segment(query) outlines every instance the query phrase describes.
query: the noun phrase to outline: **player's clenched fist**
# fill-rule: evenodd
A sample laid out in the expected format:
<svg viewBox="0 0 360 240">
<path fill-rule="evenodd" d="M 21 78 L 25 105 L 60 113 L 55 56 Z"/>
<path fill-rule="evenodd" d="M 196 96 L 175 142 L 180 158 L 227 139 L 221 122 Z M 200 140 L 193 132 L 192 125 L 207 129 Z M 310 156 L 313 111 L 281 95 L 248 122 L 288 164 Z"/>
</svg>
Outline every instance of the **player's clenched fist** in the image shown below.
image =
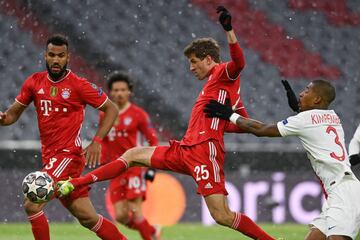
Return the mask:
<svg viewBox="0 0 360 240">
<path fill-rule="evenodd" d="M 223 6 L 218 6 L 217 9 L 217 13 L 220 13 L 219 17 L 219 21 L 220 23 L 223 27 L 225 31 L 230 31 L 232 30 L 231 19 L 232 18 L 231 15 L 227 9 Z"/>
</svg>

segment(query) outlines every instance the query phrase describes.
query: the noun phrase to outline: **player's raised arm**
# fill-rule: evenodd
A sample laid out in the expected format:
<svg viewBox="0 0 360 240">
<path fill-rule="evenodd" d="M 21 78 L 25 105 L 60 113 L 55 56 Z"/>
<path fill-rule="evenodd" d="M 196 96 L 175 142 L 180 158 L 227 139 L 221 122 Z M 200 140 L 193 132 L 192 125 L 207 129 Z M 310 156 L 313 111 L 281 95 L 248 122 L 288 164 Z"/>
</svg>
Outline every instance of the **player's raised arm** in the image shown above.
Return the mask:
<svg viewBox="0 0 360 240">
<path fill-rule="evenodd" d="M 99 110 L 104 112 L 103 116 L 102 121 L 100 121 L 98 129 L 93 140 L 89 146 L 84 149 L 84 153 L 86 157 L 86 162 L 89 167 L 94 167 L 97 165 L 95 164 L 100 164 L 101 154 L 101 142 L 102 140 L 107 134 L 113 125 L 114 122 L 118 114 L 118 110 L 114 103 L 109 99 L 107 99 L 105 103 L 99 108 Z"/>
<path fill-rule="evenodd" d="M 244 132 L 251 133 L 257 136 L 261 137 L 265 136 L 270 137 L 281 137 L 281 135 L 276 124 L 265 124 L 259 121 L 251 119 L 245 118 L 236 113 L 234 113 L 230 105 L 224 105 L 216 101 L 212 100 L 205 106 L 204 111 L 207 117 L 218 117 L 222 119 L 230 121 L 240 127 Z"/>
<path fill-rule="evenodd" d="M 27 106 L 25 106 L 15 101 L 5 112 L 1 112 L 0 110 L 0 125 L 5 126 L 10 125 L 16 122 L 19 118 Z"/>
<path fill-rule="evenodd" d="M 360 125 L 359 125 L 354 134 L 354 135 L 349 144 L 349 158 L 351 165 L 356 165 L 360 163 L 360 140 L 359 142 L 360 136 Z"/>
<path fill-rule="evenodd" d="M 243 52 L 238 42 L 234 31 L 232 27 L 231 22 L 232 17 L 228 10 L 224 7 L 220 5 L 217 9 L 217 13 L 220 13 L 219 17 L 219 21 L 220 23 L 223 27 L 226 32 L 227 39 L 229 44 L 230 54 L 232 61 L 227 64 L 227 71 L 230 79 L 236 79 L 245 65 L 245 60 Z"/>
</svg>

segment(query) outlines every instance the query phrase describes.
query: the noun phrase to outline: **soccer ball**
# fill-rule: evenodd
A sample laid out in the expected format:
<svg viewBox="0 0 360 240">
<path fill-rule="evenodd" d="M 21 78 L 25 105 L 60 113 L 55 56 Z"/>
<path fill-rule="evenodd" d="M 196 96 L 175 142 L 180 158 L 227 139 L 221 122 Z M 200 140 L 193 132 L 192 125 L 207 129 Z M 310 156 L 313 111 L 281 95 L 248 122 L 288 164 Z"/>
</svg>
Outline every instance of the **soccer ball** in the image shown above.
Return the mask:
<svg viewBox="0 0 360 240">
<path fill-rule="evenodd" d="M 54 193 L 54 183 L 53 179 L 45 172 L 38 171 L 30 173 L 24 178 L 22 185 L 22 188 L 24 196 L 32 202 L 35 203 L 43 203 L 49 201 Z"/>
</svg>

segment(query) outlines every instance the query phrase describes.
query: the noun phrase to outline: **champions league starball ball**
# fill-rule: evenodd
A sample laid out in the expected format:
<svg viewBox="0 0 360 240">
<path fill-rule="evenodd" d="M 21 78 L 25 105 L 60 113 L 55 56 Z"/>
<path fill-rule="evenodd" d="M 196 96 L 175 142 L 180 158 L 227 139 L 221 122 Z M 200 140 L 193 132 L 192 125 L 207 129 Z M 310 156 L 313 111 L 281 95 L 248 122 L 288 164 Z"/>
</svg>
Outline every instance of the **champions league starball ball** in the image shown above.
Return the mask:
<svg viewBox="0 0 360 240">
<path fill-rule="evenodd" d="M 35 172 L 29 173 L 24 179 L 22 185 L 22 189 L 24 196 L 32 202 L 35 203 L 43 203 L 49 201 L 52 197 L 54 193 L 54 183 L 53 179 L 45 172 L 37 171 Z"/>
</svg>

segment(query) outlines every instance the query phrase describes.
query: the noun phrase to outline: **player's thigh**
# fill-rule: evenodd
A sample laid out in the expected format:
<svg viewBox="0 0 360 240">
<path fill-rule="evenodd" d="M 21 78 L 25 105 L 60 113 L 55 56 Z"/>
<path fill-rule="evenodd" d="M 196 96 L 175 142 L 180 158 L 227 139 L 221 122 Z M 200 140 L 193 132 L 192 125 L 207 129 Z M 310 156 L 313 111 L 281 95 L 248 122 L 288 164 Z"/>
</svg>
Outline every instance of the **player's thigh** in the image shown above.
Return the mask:
<svg viewBox="0 0 360 240">
<path fill-rule="evenodd" d="M 128 220 L 129 212 L 129 206 L 128 201 L 124 199 L 125 200 L 120 200 L 116 202 L 113 204 L 115 212 L 115 217 L 118 222 L 124 223 Z"/>
<path fill-rule="evenodd" d="M 137 198 L 129 200 L 128 201 L 129 210 L 132 212 L 135 218 L 141 218 L 143 216 L 142 212 L 142 208 L 143 198 L 141 197 L 137 197 Z"/>
<path fill-rule="evenodd" d="M 326 235 L 321 231 L 317 228 L 313 226 L 310 230 L 308 234 L 306 235 L 305 240 L 326 240 Z"/>
<path fill-rule="evenodd" d="M 30 216 L 40 212 L 45 207 L 47 203 L 42 203 L 40 204 L 34 203 L 29 200 L 25 198 L 24 203 L 24 209 L 27 214 L 28 215 Z"/>
<path fill-rule="evenodd" d="M 235 212 L 234 214 L 229 208 L 227 198 L 224 194 L 212 194 L 205 197 L 204 198 L 210 213 L 214 220 L 220 224 L 231 226 L 232 223 L 235 216 Z"/>
<path fill-rule="evenodd" d="M 155 147 L 136 147 L 128 150 L 122 155 L 122 159 L 123 158 L 127 161 L 128 161 L 130 166 L 150 166 L 150 161 L 153 154 L 155 150 Z"/>
<path fill-rule="evenodd" d="M 333 235 L 334 236 L 330 236 L 326 239 L 329 240 L 352 240 L 352 238 L 347 236 Z"/>
<path fill-rule="evenodd" d="M 72 201 L 67 207 L 71 214 L 78 219 L 80 223 L 86 227 L 90 228 L 94 226 L 97 222 L 99 218 L 93 205 L 88 197 L 83 197 L 85 198 L 78 198 Z"/>
</svg>

